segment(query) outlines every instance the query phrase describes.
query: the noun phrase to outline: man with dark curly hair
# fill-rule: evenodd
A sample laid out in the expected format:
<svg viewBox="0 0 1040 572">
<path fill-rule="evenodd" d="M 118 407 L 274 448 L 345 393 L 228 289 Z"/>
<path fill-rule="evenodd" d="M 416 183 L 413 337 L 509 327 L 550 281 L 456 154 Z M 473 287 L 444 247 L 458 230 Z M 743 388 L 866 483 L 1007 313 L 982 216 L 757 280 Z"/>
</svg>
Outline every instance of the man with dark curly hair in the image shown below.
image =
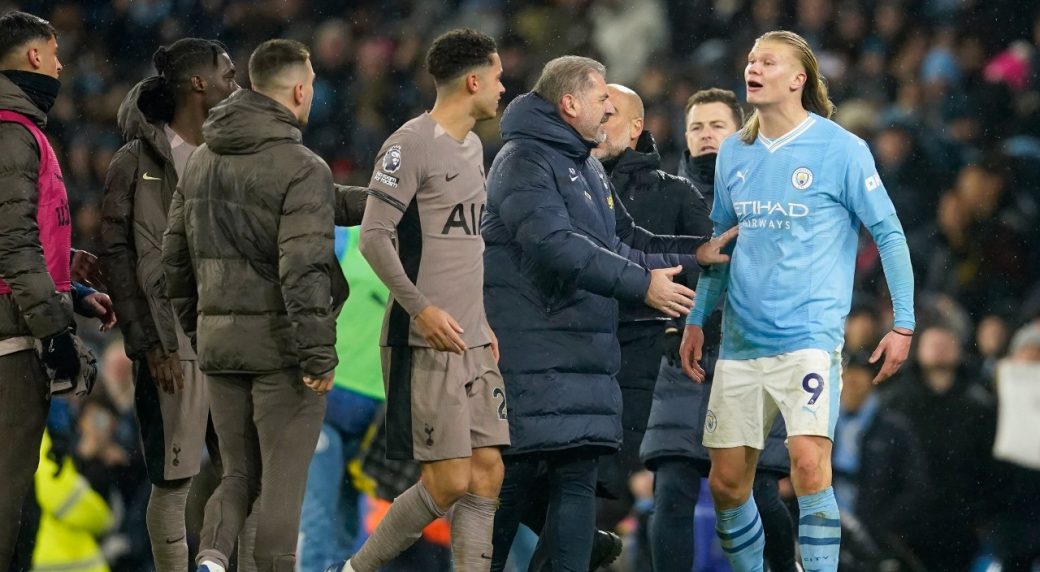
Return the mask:
<svg viewBox="0 0 1040 572">
<path fill-rule="evenodd" d="M 483 302 L 483 241 L 479 229 L 486 202 L 482 144 L 472 130 L 477 121 L 494 118 L 503 91 L 501 63 L 494 40 L 473 30 L 454 30 L 436 38 L 426 57 L 438 91 L 433 109 L 406 123 L 384 143 L 372 177 L 360 242 L 361 251 L 391 293 L 381 339 L 384 380 L 387 396 L 387 457 L 394 459 L 413 459 L 422 463 L 422 480 L 396 498 L 383 521 L 362 548 L 346 564 L 329 567 L 328 571 L 374 572 L 417 540 L 425 525 L 449 513 L 455 571 L 488 571 L 491 563 L 491 531 L 504 471 L 500 449 L 509 443 L 504 384 L 497 365 L 498 343 L 486 320 Z"/>
</svg>

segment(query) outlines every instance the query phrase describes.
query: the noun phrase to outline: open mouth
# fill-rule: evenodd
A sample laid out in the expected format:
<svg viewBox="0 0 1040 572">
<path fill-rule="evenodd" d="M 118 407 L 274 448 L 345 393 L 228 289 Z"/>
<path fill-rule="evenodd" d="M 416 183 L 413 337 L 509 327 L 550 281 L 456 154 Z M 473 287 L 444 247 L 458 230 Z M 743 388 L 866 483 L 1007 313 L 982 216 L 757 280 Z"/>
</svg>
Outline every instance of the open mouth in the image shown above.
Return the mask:
<svg viewBox="0 0 1040 572">
<path fill-rule="evenodd" d="M 749 80 L 748 82 L 747 80 L 747 86 L 749 90 L 757 90 L 762 88 L 763 84 L 759 82 L 753 80 Z"/>
<path fill-rule="evenodd" d="M 717 148 L 713 145 L 702 145 L 699 150 L 701 153 L 708 152 L 712 152 L 717 150 Z"/>
</svg>

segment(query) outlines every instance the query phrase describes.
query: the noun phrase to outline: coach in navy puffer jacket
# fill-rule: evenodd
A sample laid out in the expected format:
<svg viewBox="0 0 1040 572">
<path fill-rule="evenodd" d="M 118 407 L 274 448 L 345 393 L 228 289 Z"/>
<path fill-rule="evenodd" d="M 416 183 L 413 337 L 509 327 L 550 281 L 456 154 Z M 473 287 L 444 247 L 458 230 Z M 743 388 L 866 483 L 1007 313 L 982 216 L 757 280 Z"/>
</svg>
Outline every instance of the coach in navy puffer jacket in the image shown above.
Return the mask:
<svg viewBox="0 0 1040 572">
<path fill-rule="evenodd" d="M 653 235 L 638 227 L 614 196 L 602 165 L 589 154 L 595 143 L 586 140 L 557 113 L 556 106 L 533 92 L 517 97 L 504 112 L 501 125 L 505 144 L 492 165 L 488 179 L 488 208 L 481 228 L 485 243 L 485 303 L 488 319 L 501 344 L 500 369 L 505 379 L 512 446 L 504 451 L 505 455 L 591 447 L 605 453 L 618 449 L 621 433 L 621 395 L 615 376 L 621 364 L 617 338 L 618 300 L 642 302 L 651 281 L 648 269 L 695 264 L 694 256 L 643 253 L 692 252 L 706 239 Z"/>
</svg>

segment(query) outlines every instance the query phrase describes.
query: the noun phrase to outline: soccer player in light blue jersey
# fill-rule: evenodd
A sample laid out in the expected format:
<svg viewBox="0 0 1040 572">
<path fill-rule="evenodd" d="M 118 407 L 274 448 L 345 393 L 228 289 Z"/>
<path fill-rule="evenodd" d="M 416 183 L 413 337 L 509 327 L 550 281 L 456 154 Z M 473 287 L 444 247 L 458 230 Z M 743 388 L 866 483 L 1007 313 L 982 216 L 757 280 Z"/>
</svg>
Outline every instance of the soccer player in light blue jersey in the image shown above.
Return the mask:
<svg viewBox="0 0 1040 572">
<path fill-rule="evenodd" d="M 680 352 L 685 372 L 699 383 L 705 376 L 700 364 L 704 321 L 725 293 L 723 338 L 705 421 L 704 445 L 709 448 L 712 464 L 709 481 L 717 512 L 717 533 L 736 572 L 762 571 L 764 539 L 761 521 L 751 493 L 757 458 L 777 412 L 787 424 L 792 480 L 800 508 L 799 539 L 805 571 L 837 571 L 840 539 L 839 514 L 831 486 L 831 451 L 841 387 L 840 364 L 845 319 L 850 309 L 858 233 L 866 225 L 879 249 L 894 308 L 894 325 L 871 357 L 872 364 L 885 356 L 875 384 L 893 375 L 907 357 L 914 327 L 912 270 L 904 233 L 865 143 L 830 120 L 833 110 L 811 49 L 802 37 L 787 31 L 773 31 L 760 37 L 749 54 L 745 73 L 748 103 L 756 110 L 742 130 L 724 141 L 718 154 L 712 217 L 717 234 L 739 224 L 739 232 L 729 264 L 716 265 L 700 276 L 695 308 L 689 315 Z"/>
</svg>

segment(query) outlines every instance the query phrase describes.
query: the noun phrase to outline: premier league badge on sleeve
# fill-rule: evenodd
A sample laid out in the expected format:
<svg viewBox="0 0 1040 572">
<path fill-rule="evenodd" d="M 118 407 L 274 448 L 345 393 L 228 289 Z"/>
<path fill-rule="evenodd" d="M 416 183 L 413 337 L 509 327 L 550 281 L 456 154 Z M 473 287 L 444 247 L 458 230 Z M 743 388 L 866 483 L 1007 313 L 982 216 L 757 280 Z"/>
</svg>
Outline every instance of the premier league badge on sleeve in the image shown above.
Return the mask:
<svg viewBox="0 0 1040 572">
<path fill-rule="evenodd" d="M 401 145 L 393 145 L 388 149 L 383 158 L 382 165 L 382 170 L 387 173 L 394 173 L 400 168 L 402 160 Z"/>
</svg>

